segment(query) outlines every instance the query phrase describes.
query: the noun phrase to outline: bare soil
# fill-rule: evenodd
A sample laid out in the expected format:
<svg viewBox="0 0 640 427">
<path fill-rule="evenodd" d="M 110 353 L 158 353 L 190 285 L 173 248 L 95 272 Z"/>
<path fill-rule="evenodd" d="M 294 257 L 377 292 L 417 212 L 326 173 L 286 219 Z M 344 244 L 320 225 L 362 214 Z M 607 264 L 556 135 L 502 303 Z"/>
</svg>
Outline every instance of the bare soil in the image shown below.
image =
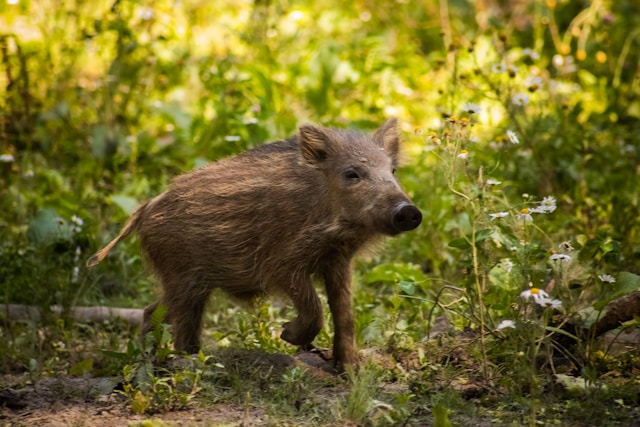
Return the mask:
<svg viewBox="0 0 640 427">
<path fill-rule="evenodd" d="M 49 426 L 53 427 L 80 426 L 102 427 L 140 425 L 144 422 L 154 421 L 149 425 L 204 426 L 246 426 L 273 425 L 273 420 L 269 421 L 264 411 L 256 407 L 223 403 L 208 403 L 200 405 L 195 401 L 188 409 L 147 416 L 132 413 L 128 408 L 124 397 L 113 391 L 117 384 L 117 380 L 110 378 L 79 378 L 70 376 L 40 379 L 31 383 L 25 376 L 13 375 L 1 375 L 0 383 L 0 426 Z M 257 352 L 246 352 L 241 355 L 242 363 L 251 366 L 271 369 L 276 374 L 297 365 L 305 366 L 308 374 L 320 377 L 332 376 L 332 366 L 316 353 L 304 352 L 292 356 Z M 336 391 L 327 390 L 328 394 Z"/>
</svg>

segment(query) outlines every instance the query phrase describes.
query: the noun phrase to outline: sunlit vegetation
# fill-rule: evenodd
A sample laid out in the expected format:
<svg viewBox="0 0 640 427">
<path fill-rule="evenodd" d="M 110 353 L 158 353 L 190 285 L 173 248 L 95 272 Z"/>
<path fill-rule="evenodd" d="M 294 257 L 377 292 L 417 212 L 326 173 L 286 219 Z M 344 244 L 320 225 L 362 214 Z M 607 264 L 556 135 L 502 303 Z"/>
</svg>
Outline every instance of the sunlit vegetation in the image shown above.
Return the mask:
<svg viewBox="0 0 640 427">
<path fill-rule="evenodd" d="M 626 425 L 640 416 L 640 363 L 637 340 L 627 346 L 618 340 L 638 329 L 638 312 L 619 323 L 603 338 L 595 326 L 607 315 L 609 303 L 638 292 L 640 283 L 640 5 L 633 1 L 357 1 L 155 1 L 70 2 L 11 0 L 0 4 L 0 303 L 37 305 L 44 315 L 37 321 L 4 320 L 0 329 L 0 371 L 30 376 L 113 376 L 123 380 L 117 395 L 132 413 L 152 414 L 221 402 L 264 410 L 271 425 L 334 425 L 351 422 L 358 425 Z M 296 350 L 278 338 L 282 323 L 294 313 L 279 303 L 245 311 L 216 293 L 207 314 L 203 353 L 175 369 L 169 330 L 160 326 L 141 344 L 132 330 L 118 321 L 86 325 L 73 322 L 64 314 L 72 306 L 104 305 L 142 308 L 151 301 L 156 287 L 145 271 L 136 239 L 125 241 L 96 270 L 85 269 L 86 258 L 113 238 L 137 204 L 163 191 L 173 176 L 263 143 L 291 136 L 302 123 L 373 130 L 390 116 L 399 118 L 405 143 L 404 164 L 397 176 L 424 216 L 420 228 L 388 241 L 377 254 L 356 264 L 356 327 L 364 365 L 342 378 L 316 378 L 300 366 L 272 372 L 255 363 L 244 364 L 235 351 L 293 354 Z M 330 348 L 332 332 L 328 322 L 315 343 Z"/>
</svg>

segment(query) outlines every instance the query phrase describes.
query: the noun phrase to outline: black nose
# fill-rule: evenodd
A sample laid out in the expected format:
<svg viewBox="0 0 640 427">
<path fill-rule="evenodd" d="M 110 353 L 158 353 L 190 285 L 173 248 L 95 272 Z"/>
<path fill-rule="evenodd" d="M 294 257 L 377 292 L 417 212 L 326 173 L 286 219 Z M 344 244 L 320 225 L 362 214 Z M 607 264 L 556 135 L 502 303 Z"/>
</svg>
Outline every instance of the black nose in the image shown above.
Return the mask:
<svg viewBox="0 0 640 427">
<path fill-rule="evenodd" d="M 414 205 L 404 202 L 397 206 L 393 213 L 392 223 L 394 228 L 399 232 L 413 230 L 422 222 L 422 214 Z"/>
</svg>

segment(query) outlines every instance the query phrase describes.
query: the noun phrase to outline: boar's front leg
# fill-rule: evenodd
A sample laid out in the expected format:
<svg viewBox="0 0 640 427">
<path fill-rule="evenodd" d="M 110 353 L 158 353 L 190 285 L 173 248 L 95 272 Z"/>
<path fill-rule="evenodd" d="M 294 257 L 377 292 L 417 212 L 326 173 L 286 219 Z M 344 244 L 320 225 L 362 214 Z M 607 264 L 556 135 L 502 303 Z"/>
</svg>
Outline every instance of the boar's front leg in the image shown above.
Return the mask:
<svg viewBox="0 0 640 427">
<path fill-rule="evenodd" d="M 349 265 L 343 266 L 339 266 L 333 265 L 329 270 L 324 272 L 324 279 L 328 297 L 328 301 L 333 318 L 334 328 L 334 337 L 333 354 L 335 366 L 337 370 L 342 371 L 345 366 L 356 366 L 358 363 L 358 356 L 355 344 L 355 330 L 352 303 L 351 280 L 351 270 Z"/>
<path fill-rule="evenodd" d="M 322 306 L 310 280 L 306 280 L 301 283 L 292 284 L 288 290 L 288 295 L 293 302 L 298 315 L 293 321 L 285 323 L 281 338 L 292 344 L 301 346 L 309 344 L 312 342 L 323 327 L 323 321 Z"/>
</svg>

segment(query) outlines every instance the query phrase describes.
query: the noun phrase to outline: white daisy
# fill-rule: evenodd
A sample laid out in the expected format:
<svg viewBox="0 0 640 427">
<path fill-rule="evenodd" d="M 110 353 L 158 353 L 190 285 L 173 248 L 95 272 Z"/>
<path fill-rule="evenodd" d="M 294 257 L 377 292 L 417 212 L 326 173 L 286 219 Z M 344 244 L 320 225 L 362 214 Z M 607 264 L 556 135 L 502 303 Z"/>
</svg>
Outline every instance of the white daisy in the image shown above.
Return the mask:
<svg viewBox="0 0 640 427">
<path fill-rule="evenodd" d="M 525 48 L 524 50 L 523 48 L 522 54 L 525 56 L 527 56 L 533 60 L 536 60 L 540 58 L 538 52 L 530 48 Z"/>
<path fill-rule="evenodd" d="M 526 208 L 523 208 L 517 215 L 517 219 L 521 221 L 527 222 L 531 222 L 533 221 L 533 217 L 530 214 L 530 210 Z"/>
<path fill-rule="evenodd" d="M 512 100 L 513 104 L 517 106 L 524 106 L 528 104 L 530 100 L 529 96 L 525 94 L 521 93 L 516 93 L 518 94 L 513 95 Z"/>
<path fill-rule="evenodd" d="M 520 297 L 526 300 L 533 299 L 536 303 L 540 305 L 544 305 L 549 296 L 545 291 L 538 288 L 533 287 L 522 292 L 521 291 Z"/>
<path fill-rule="evenodd" d="M 492 72 L 496 74 L 500 74 L 506 72 L 507 68 L 505 63 L 503 62 L 499 62 L 501 63 L 494 64 L 492 65 L 491 70 Z"/>
<path fill-rule="evenodd" d="M 515 329 L 516 328 L 516 324 L 514 320 L 506 319 L 500 321 L 496 327 L 497 330 L 508 329 L 506 328 L 511 328 Z"/>
<path fill-rule="evenodd" d="M 597 277 L 600 279 L 600 280 L 606 283 L 615 283 L 616 281 L 616 280 L 613 276 L 606 274 L 602 274 Z"/>
<path fill-rule="evenodd" d="M 490 218 L 490 220 L 494 220 L 500 218 L 506 217 L 510 214 L 507 212 L 499 212 L 495 213 L 491 213 L 489 214 Z"/>
<path fill-rule="evenodd" d="M 480 106 L 476 104 L 472 103 L 465 103 L 462 108 L 463 111 L 469 114 L 478 114 L 480 111 Z"/>
<path fill-rule="evenodd" d="M 524 84 L 527 88 L 528 90 L 532 92 L 540 88 L 543 84 L 543 80 L 540 76 L 531 75 L 524 79 Z"/>
<path fill-rule="evenodd" d="M 556 199 L 552 196 L 546 196 L 548 197 L 544 197 L 539 207 L 544 213 L 551 213 L 555 211 L 557 207 L 556 203 Z"/>
<path fill-rule="evenodd" d="M 510 273 L 514 265 L 510 260 L 510 259 L 507 258 L 502 261 L 502 268 L 508 273 Z"/>
<path fill-rule="evenodd" d="M 553 299 L 545 298 L 540 305 L 550 307 L 554 309 L 560 309 L 562 306 L 562 301 L 561 301 L 557 299 Z"/>
</svg>

